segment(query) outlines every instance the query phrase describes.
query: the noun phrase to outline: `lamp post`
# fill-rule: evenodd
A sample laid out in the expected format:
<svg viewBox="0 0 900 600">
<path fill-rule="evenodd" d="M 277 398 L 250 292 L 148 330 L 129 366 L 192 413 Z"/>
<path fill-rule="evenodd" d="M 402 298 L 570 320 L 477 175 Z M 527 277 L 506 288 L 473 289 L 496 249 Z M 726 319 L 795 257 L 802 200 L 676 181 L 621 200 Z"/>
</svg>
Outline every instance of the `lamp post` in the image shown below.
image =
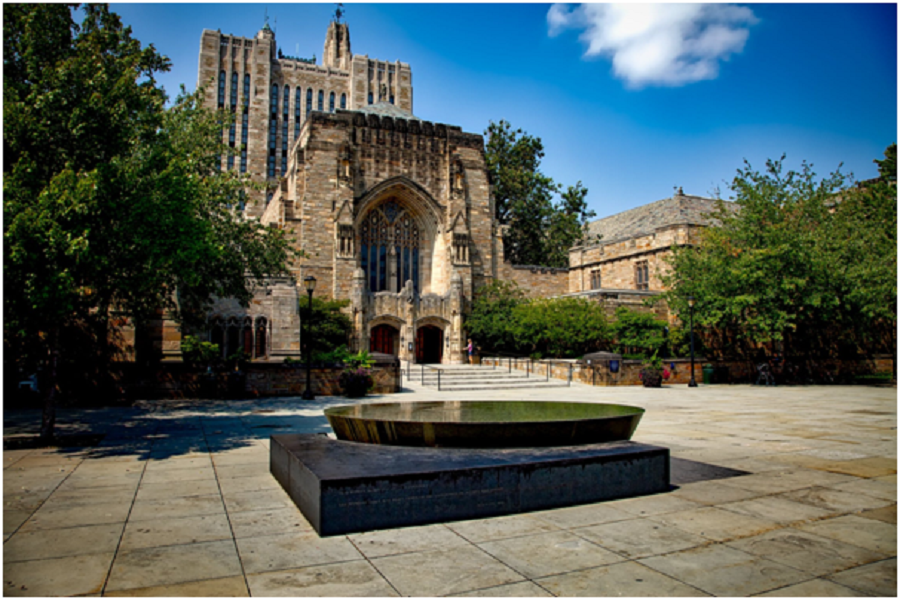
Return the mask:
<svg viewBox="0 0 900 600">
<path fill-rule="evenodd" d="M 312 312 L 312 308 L 311 304 L 313 292 L 316 285 L 316 279 L 312 276 L 307 276 L 304 280 L 305 286 L 308 293 L 308 303 L 306 333 L 306 357 L 307 377 L 306 388 L 301 397 L 305 400 L 313 400 L 315 396 L 312 390 L 311 381 L 311 370 L 310 331 L 310 324 Z"/>
<path fill-rule="evenodd" d="M 693 319 L 693 310 L 695 302 L 695 298 L 692 296 L 688 296 L 688 302 L 690 309 L 690 354 L 691 364 L 690 371 L 691 375 L 688 387 L 697 387 L 697 384 L 695 380 L 694 369 L 694 342 Z"/>
</svg>

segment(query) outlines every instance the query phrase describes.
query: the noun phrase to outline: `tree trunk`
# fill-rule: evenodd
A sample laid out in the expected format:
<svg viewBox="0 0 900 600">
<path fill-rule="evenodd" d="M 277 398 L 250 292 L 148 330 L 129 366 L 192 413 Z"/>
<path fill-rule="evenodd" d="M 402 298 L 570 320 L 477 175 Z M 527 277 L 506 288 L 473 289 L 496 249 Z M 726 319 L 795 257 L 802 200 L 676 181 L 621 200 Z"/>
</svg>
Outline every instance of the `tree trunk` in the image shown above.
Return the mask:
<svg viewBox="0 0 900 600">
<path fill-rule="evenodd" d="M 47 390 L 44 401 L 40 438 L 46 441 L 52 440 L 54 436 L 56 417 L 56 409 L 58 378 L 58 362 L 59 358 L 58 343 L 58 333 L 54 332 L 51 339 L 51 345 L 49 365 L 49 371 L 47 379 Z"/>
</svg>

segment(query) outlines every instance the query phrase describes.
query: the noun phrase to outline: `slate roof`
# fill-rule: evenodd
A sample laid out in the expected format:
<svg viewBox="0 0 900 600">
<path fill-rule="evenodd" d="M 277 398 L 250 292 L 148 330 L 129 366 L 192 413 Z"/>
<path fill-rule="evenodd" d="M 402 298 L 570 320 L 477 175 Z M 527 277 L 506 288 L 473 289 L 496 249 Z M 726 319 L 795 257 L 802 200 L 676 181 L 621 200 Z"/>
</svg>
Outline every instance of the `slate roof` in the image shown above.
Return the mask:
<svg viewBox="0 0 900 600">
<path fill-rule="evenodd" d="M 708 225 L 712 223 L 712 216 L 720 200 L 696 196 L 676 194 L 672 197 L 661 200 L 591 222 L 588 226 L 590 236 L 602 235 L 601 244 L 609 243 L 653 233 L 660 228 L 676 225 Z M 731 202 L 725 201 L 725 206 L 732 211 L 737 209 L 737 205 Z"/>
<path fill-rule="evenodd" d="M 371 105 L 367 105 L 354 111 L 366 114 L 374 114 L 381 117 L 387 116 L 394 118 L 400 118 L 408 120 L 412 120 L 423 121 L 410 112 L 391 103 L 382 101 Z"/>
</svg>

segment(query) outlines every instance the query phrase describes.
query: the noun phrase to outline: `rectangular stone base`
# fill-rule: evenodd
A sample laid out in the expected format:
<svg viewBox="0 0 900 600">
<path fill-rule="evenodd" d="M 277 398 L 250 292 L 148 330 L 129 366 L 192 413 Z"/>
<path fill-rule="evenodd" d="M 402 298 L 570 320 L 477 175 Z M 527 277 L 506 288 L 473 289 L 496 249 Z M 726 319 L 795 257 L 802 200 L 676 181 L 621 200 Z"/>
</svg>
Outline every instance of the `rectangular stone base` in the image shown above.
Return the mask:
<svg viewBox="0 0 900 600">
<path fill-rule="evenodd" d="M 376 445 L 334 440 L 322 435 L 272 435 L 270 449 L 270 470 L 320 535 L 325 536 L 389 528 L 511 514 L 661 492 L 670 489 L 669 449 L 629 441 L 564 447 L 497 449 L 424 448 Z"/>
</svg>

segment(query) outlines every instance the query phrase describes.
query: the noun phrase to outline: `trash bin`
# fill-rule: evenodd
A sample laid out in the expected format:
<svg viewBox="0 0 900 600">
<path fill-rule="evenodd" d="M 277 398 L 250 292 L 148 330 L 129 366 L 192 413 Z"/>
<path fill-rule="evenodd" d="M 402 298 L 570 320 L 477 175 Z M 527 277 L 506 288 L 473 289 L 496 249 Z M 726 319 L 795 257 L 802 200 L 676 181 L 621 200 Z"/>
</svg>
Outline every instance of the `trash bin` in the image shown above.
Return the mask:
<svg viewBox="0 0 900 600">
<path fill-rule="evenodd" d="M 702 365 L 702 378 L 704 384 L 711 384 L 713 380 L 714 368 L 712 365 Z"/>
</svg>

